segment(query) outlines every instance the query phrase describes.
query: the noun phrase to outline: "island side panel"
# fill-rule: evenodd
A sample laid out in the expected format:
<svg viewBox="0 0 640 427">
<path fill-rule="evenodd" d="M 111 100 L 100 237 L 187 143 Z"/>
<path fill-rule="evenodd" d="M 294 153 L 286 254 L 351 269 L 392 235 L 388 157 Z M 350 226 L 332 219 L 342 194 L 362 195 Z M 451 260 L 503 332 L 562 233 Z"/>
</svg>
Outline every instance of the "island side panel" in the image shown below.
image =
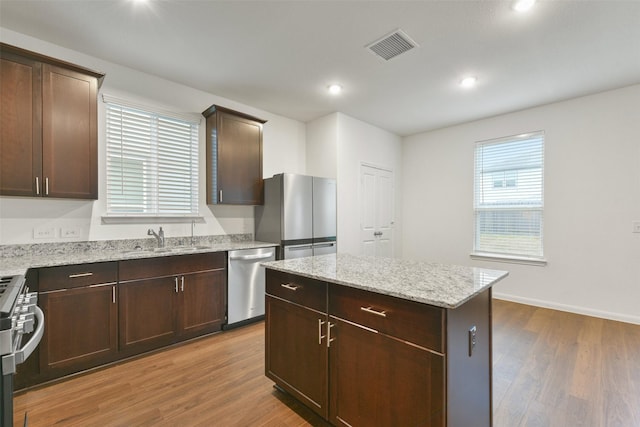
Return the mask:
<svg viewBox="0 0 640 427">
<path fill-rule="evenodd" d="M 492 426 L 492 333 L 491 310 L 491 289 L 489 288 L 457 308 L 447 310 L 447 427 L 463 427 L 467 426 L 486 427 Z M 475 327 L 475 345 L 471 343 L 470 331 Z"/>
</svg>

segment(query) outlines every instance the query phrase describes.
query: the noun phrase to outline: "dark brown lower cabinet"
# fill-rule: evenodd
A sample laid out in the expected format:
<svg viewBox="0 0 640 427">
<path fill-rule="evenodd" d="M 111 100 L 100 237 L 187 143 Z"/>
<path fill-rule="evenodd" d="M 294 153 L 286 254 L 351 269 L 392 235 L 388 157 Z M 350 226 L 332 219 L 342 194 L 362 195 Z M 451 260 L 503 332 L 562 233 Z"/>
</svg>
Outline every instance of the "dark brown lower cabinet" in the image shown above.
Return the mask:
<svg viewBox="0 0 640 427">
<path fill-rule="evenodd" d="M 174 341 L 177 334 L 177 320 L 175 315 L 177 304 L 177 293 L 174 286 L 174 278 L 170 277 L 156 278 L 120 284 L 120 323 L 121 327 L 120 342 L 120 348 L 124 351 L 143 351 L 169 344 Z"/>
<path fill-rule="evenodd" d="M 492 425 L 491 403 L 491 289 L 487 290 L 455 309 L 447 309 L 267 269 L 266 354 L 266 375 L 279 386 L 336 426 L 366 427 L 387 426 L 456 427 L 488 427 Z"/>
<path fill-rule="evenodd" d="M 82 264 L 38 269 L 37 282 L 30 285 L 39 291 L 39 304 L 45 315 L 44 335 L 38 348 L 39 360 L 39 376 L 45 380 L 90 368 L 115 360 L 118 355 L 118 339 L 117 262 L 103 262 L 105 263 Z"/>
<path fill-rule="evenodd" d="M 58 374 L 74 372 L 96 366 L 114 359 L 118 351 L 118 313 L 116 296 L 117 284 L 110 284 L 78 288 L 60 291 L 45 292 L 40 294 L 40 305 L 45 315 L 46 323 L 44 334 L 40 347 L 41 370 L 48 372 L 54 372 Z"/>
<path fill-rule="evenodd" d="M 120 347 L 125 353 L 144 351 L 164 346 L 177 341 L 220 330 L 225 320 L 226 298 L 226 270 L 219 270 L 160 278 L 141 280 L 120 284 L 120 322 L 121 328 Z"/>
<path fill-rule="evenodd" d="M 327 315 L 285 300 L 267 295 L 266 300 L 266 317 L 267 321 L 266 332 L 266 375 L 277 383 L 289 393 L 302 401 L 314 411 L 325 418 L 328 416 L 328 370 L 327 360 L 328 348 L 326 344 L 326 337 L 322 333 L 326 331 Z"/>
<path fill-rule="evenodd" d="M 226 320 L 226 295 L 227 287 L 226 252 L 218 252 L 51 267 L 28 270 L 27 278 L 30 288 L 40 293 L 38 303 L 45 315 L 45 329 L 40 345 L 26 362 L 20 365 L 15 380 L 16 389 L 20 389 L 192 338 L 221 330 Z"/>
<path fill-rule="evenodd" d="M 178 333 L 183 339 L 194 337 L 206 333 L 220 330 L 222 325 L 225 321 L 226 311 L 226 269 L 184 275 L 184 284 L 181 288 L 178 329 Z"/>
<path fill-rule="evenodd" d="M 444 414 L 444 357 L 429 351 L 341 320 L 332 319 L 330 357 L 330 422 L 338 426 L 443 426 Z"/>
<path fill-rule="evenodd" d="M 169 257 L 131 260 L 120 262 L 120 312 L 119 316 L 120 332 L 120 350 L 127 355 L 149 350 L 207 333 L 221 330 L 225 321 L 226 305 L 226 260 L 224 252 L 213 254 L 199 254 Z M 163 277 L 148 277 L 155 274 Z"/>
</svg>

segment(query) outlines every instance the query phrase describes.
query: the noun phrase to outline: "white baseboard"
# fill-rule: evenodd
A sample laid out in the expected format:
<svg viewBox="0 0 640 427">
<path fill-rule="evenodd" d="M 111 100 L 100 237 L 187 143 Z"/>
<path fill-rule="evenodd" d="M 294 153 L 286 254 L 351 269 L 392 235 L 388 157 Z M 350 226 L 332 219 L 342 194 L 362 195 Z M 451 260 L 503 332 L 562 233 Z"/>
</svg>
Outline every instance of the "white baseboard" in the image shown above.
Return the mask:
<svg viewBox="0 0 640 427">
<path fill-rule="evenodd" d="M 503 293 L 495 292 L 492 294 L 493 298 L 503 300 L 552 309 L 562 311 L 595 317 L 635 324 L 640 325 L 640 316 L 628 315 L 604 311 L 591 309 L 577 306 L 562 304 L 554 302 L 523 297 Z"/>
</svg>

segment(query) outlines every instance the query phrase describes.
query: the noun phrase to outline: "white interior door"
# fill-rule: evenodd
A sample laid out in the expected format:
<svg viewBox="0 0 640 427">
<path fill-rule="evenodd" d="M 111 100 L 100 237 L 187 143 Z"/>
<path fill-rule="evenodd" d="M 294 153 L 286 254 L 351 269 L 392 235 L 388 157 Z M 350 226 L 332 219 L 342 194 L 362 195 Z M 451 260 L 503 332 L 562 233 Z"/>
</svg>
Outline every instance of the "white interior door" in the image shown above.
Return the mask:
<svg viewBox="0 0 640 427">
<path fill-rule="evenodd" d="M 394 212 L 393 203 L 394 199 L 393 172 L 388 170 L 362 164 L 360 174 L 360 200 L 361 209 L 360 214 L 362 255 L 381 257 L 393 257 L 393 216 Z"/>
</svg>

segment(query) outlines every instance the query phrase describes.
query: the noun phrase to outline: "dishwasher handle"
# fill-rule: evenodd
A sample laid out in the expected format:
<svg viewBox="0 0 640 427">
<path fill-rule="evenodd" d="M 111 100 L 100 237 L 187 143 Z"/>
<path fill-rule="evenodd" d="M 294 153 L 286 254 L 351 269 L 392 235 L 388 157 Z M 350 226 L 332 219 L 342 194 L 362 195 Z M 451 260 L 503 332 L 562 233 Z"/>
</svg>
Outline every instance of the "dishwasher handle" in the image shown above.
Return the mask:
<svg viewBox="0 0 640 427">
<path fill-rule="evenodd" d="M 271 252 L 264 254 L 252 255 L 234 256 L 230 256 L 229 259 L 232 260 L 257 260 L 266 259 L 271 257 L 275 254 L 272 252 Z"/>
</svg>

